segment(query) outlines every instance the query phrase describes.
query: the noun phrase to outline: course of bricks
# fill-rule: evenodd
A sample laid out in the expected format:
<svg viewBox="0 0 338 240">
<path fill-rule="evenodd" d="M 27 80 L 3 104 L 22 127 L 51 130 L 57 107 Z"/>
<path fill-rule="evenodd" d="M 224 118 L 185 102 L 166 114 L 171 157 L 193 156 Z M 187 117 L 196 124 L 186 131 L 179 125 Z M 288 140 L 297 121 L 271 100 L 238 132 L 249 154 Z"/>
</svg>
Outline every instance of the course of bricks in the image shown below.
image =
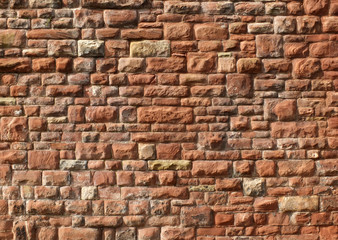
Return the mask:
<svg viewBox="0 0 338 240">
<path fill-rule="evenodd" d="M 338 0 L 257 0 L 253 1 L 185 0 L 180 1 L 158 0 L 0 0 L 0 239 L 34 240 L 233 240 L 334 240 L 338 237 Z"/>
</svg>

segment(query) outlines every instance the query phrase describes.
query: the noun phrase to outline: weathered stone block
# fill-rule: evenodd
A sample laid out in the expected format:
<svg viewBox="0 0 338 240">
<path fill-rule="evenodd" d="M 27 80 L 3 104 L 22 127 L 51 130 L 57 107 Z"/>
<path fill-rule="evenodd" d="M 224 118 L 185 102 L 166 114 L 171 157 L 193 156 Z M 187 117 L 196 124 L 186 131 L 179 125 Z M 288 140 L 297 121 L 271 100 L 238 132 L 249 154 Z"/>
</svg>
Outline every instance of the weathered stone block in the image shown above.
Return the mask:
<svg viewBox="0 0 338 240">
<path fill-rule="evenodd" d="M 103 56 L 104 54 L 104 41 L 98 40 L 79 40 L 78 43 L 78 52 L 79 56 L 90 57 L 96 57 Z"/>
<path fill-rule="evenodd" d="M 148 161 L 148 168 L 151 170 L 186 170 L 190 169 L 191 165 L 191 161 L 185 160 L 155 160 L 153 161 Z"/>
<path fill-rule="evenodd" d="M 133 57 L 169 57 L 170 55 L 170 42 L 165 40 L 157 41 L 153 41 L 143 40 L 145 41 L 136 42 L 132 42 L 130 45 L 130 56 Z"/>
<path fill-rule="evenodd" d="M 293 212 L 310 211 L 317 211 L 319 208 L 319 197 L 317 196 L 290 196 L 286 197 L 283 197 L 279 199 L 279 209 L 284 212 L 293 211 Z"/>
</svg>

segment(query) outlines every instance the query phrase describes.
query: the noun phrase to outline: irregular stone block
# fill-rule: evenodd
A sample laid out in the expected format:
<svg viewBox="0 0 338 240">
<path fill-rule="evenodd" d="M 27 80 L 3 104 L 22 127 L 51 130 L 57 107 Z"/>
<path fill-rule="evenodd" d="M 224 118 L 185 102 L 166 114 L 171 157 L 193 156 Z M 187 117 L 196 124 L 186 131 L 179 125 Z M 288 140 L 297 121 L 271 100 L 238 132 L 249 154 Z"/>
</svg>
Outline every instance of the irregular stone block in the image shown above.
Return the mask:
<svg viewBox="0 0 338 240">
<path fill-rule="evenodd" d="M 79 56 L 92 57 L 99 57 L 104 55 L 104 41 L 98 40 L 79 40 L 78 43 L 78 52 Z"/>
<path fill-rule="evenodd" d="M 125 1 L 117 0 L 99 0 L 101 1 L 93 0 L 82 0 L 82 5 L 83 7 L 94 8 L 134 8 L 142 6 L 145 2 L 145 0 L 123 0 Z"/>
<path fill-rule="evenodd" d="M 317 196 L 290 196 L 286 197 L 283 197 L 279 199 L 279 209 L 284 212 L 293 211 L 293 212 L 310 211 L 317 211 L 319 208 L 319 197 Z"/>
<path fill-rule="evenodd" d="M 170 55 L 170 42 L 166 40 L 154 41 L 150 41 L 146 40 L 144 41 L 136 42 L 132 42 L 130 45 L 130 56 L 133 57 L 169 57 Z"/>
<path fill-rule="evenodd" d="M 153 161 L 148 161 L 148 168 L 151 170 L 186 170 L 190 169 L 191 165 L 191 161 L 185 160 L 155 160 Z"/>
</svg>

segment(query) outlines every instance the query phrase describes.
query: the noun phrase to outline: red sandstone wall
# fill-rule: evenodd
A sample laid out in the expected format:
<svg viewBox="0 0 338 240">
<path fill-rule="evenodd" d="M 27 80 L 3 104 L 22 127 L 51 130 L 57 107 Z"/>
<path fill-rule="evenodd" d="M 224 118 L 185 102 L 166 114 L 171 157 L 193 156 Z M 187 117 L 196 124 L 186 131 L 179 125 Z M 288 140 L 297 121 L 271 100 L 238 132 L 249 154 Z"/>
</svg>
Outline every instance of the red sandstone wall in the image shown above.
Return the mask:
<svg viewBox="0 0 338 240">
<path fill-rule="evenodd" d="M 338 137 L 338 2 L 334 0 L 274 1 L 227 1 L 95 0 L 0 0 L 0 7 L 0 190 L 0 239 L 150 240 L 228 240 L 232 239 L 305 240 L 332 240 L 337 238 L 338 210 L 337 195 Z"/>
</svg>

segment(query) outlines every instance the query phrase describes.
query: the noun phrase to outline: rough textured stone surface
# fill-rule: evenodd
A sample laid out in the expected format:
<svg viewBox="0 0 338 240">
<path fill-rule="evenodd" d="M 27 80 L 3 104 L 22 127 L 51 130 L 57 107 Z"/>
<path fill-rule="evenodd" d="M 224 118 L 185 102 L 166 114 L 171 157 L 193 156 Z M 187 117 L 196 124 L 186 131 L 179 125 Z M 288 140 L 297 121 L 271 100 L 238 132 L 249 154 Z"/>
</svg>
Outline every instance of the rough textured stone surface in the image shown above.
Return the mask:
<svg viewBox="0 0 338 240">
<path fill-rule="evenodd" d="M 275 1 L 271 0 L 237 1 L 209 0 L 0 0 L 0 239 L 87 240 L 324 240 L 337 239 L 338 109 L 338 0 Z"/>
<path fill-rule="evenodd" d="M 245 178 L 243 181 L 243 190 L 245 195 L 254 196 L 260 196 L 264 194 L 265 188 L 265 184 L 263 180 L 261 179 L 253 179 Z"/>
<path fill-rule="evenodd" d="M 22 117 L 15 118 L 9 117 L 3 117 L 0 122 L 1 130 L 0 129 L 1 136 L 1 140 L 4 141 L 19 141 L 23 142 L 27 140 L 28 136 L 28 130 L 27 119 Z"/>
<path fill-rule="evenodd" d="M 103 56 L 104 52 L 104 42 L 99 40 L 79 40 L 78 42 L 78 46 L 79 56 L 94 57 Z"/>
<path fill-rule="evenodd" d="M 317 196 L 292 196 L 288 197 L 282 197 L 279 201 L 279 207 L 281 211 L 314 211 L 318 210 L 319 206 L 319 197 Z"/>
<path fill-rule="evenodd" d="M 130 45 L 130 56 L 133 57 L 166 57 L 170 56 L 170 42 L 168 41 L 163 40 L 159 41 L 149 41 L 145 40 L 147 41 L 133 42 Z"/>
<path fill-rule="evenodd" d="M 257 52 L 257 56 L 260 57 L 281 57 L 282 55 L 282 51 L 283 47 L 282 42 L 282 36 L 280 35 L 258 35 L 256 38 Z"/>
<path fill-rule="evenodd" d="M 148 161 L 148 168 L 152 170 L 186 170 L 190 169 L 191 163 L 190 161 L 186 160 L 155 160 L 153 161 Z"/>
<path fill-rule="evenodd" d="M 1 48 L 22 47 L 20 46 L 23 46 L 26 38 L 25 36 L 25 32 L 21 30 L 14 30 L 10 29 L 12 30 L 0 30 L 0 44 Z"/>
<path fill-rule="evenodd" d="M 191 123 L 192 121 L 192 109 L 190 108 L 186 108 L 180 107 L 182 108 L 174 107 L 155 107 L 151 108 L 147 107 L 143 107 L 138 109 L 138 119 L 140 122 L 151 123 Z"/>
<path fill-rule="evenodd" d="M 183 207 L 181 210 L 182 217 L 181 222 L 183 226 L 209 226 L 213 223 L 212 216 L 212 211 L 209 207 L 203 206 L 199 206 L 201 207 Z"/>
</svg>

